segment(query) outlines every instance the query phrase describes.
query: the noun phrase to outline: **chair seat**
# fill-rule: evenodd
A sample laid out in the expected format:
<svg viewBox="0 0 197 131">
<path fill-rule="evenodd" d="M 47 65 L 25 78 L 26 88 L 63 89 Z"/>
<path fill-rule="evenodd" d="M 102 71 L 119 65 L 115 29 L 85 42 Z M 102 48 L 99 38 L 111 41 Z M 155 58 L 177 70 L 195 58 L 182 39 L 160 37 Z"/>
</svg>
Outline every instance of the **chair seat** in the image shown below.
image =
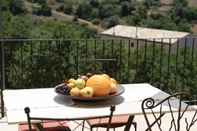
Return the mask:
<svg viewBox="0 0 197 131">
<path fill-rule="evenodd" d="M 45 121 L 43 122 L 42 123 L 42 124 L 44 131 L 71 131 L 71 130 L 66 123 L 68 122 L 64 121 Z M 19 131 L 29 131 L 28 124 L 24 123 L 20 124 L 19 125 Z M 32 126 L 32 131 L 36 131 L 36 130 L 35 126 Z"/>
<path fill-rule="evenodd" d="M 110 128 L 114 128 L 118 127 L 123 126 L 128 122 L 129 116 L 127 115 L 122 115 L 120 116 L 113 116 L 112 119 L 111 123 Z M 99 118 L 97 119 L 91 119 L 87 120 L 87 122 L 90 126 L 91 127 L 107 127 L 109 124 L 109 118 Z"/>
</svg>

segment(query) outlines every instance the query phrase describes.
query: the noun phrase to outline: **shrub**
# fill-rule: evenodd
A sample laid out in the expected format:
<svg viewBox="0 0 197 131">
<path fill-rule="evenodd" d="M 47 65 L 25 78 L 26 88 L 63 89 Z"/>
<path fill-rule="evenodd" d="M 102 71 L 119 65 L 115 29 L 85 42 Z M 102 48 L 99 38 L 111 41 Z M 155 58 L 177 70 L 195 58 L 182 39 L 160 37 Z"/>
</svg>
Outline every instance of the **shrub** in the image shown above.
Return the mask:
<svg viewBox="0 0 197 131">
<path fill-rule="evenodd" d="M 100 24 L 100 20 L 99 19 L 96 19 L 92 20 L 92 23 L 96 25 L 99 25 Z"/>
</svg>

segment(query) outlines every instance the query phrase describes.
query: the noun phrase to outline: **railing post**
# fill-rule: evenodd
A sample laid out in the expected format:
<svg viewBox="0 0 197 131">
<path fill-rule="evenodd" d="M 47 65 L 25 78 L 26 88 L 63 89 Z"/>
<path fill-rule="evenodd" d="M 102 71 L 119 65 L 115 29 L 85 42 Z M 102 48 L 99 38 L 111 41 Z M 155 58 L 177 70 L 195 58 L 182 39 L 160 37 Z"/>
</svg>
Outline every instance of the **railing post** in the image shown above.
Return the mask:
<svg viewBox="0 0 197 131">
<path fill-rule="evenodd" d="M 1 57 L 0 64 L 0 68 L 1 72 L 0 70 L 1 75 L 1 79 L 0 83 L 1 81 L 0 85 L 1 83 L 0 87 L 1 91 L 0 90 L 1 102 L 1 117 L 4 117 L 4 106 L 3 95 L 3 91 L 5 88 L 5 63 L 4 48 L 4 44 L 1 40 L 0 43 L 0 59 Z"/>
</svg>

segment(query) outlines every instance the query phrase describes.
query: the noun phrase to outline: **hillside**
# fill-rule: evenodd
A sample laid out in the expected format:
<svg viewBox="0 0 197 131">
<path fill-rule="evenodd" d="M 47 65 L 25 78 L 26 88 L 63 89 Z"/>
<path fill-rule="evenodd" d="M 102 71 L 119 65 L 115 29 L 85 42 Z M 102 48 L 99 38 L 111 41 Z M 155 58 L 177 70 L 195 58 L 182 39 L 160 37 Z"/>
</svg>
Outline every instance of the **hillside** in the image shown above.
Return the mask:
<svg viewBox="0 0 197 131">
<path fill-rule="evenodd" d="M 145 27 L 172 30 L 191 32 L 196 33 L 197 9 L 186 5 L 187 1 L 185 0 L 176 0 L 176 3 L 172 0 L 106 0 L 64 0 L 8 0 L 0 0 L 1 8 L 1 13 L 0 13 L 3 18 L 2 24 L 4 29 L 0 31 L 0 36 L 13 37 L 24 37 L 23 35 L 31 37 L 34 30 L 33 26 L 40 35 L 39 37 L 45 37 L 45 33 L 41 33 L 46 27 L 40 31 L 37 27 L 41 27 L 39 24 L 47 26 L 47 23 L 52 23 L 55 25 L 50 27 L 52 31 L 53 30 L 61 30 L 59 29 L 52 29 L 59 27 L 67 25 L 73 27 L 72 31 L 75 32 L 75 29 L 80 35 L 77 37 L 82 37 L 90 35 L 90 37 L 95 36 L 97 32 L 100 32 L 115 25 L 119 24 Z M 50 37 L 52 36 L 57 37 L 56 35 L 51 33 Z M 64 31 L 58 31 L 61 32 L 68 32 L 60 28 Z M 23 28 L 18 31 L 19 27 Z M 86 33 L 83 35 L 80 33 Z"/>
<path fill-rule="evenodd" d="M 73 22 L 74 17 L 73 15 L 65 14 L 66 13 L 56 11 L 56 10 L 60 5 L 59 3 L 54 0 L 48 0 L 48 4 L 47 2 L 48 5 L 51 9 L 51 13 L 52 13 L 50 17 L 53 19 L 61 21 Z M 91 29 L 92 30 L 97 30 L 95 31 L 99 32 L 103 31 L 103 28 L 97 25 L 95 25 L 92 23 L 84 19 L 78 18 L 78 24 L 83 25 L 87 26 L 86 27 Z M 29 13 L 33 13 L 32 8 L 34 5 L 34 4 L 28 1 L 23 1 L 25 2 L 25 6 Z"/>
<path fill-rule="evenodd" d="M 52 9 L 67 15 L 72 15 L 81 19 L 88 21 L 105 29 L 113 26 L 119 24 L 134 25 L 146 27 L 157 28 L 171 30 L 185 31 L 189 32 L 193 31 L 192 28 L 193 21 L 197 19 L 197 10 L 193 9 L 193 8 L 186 5 L 187 1 L 185 0 L 136 0 L 107 0 L 109 1 L 103 0 L 73 0 L 71 1 L 67 0 L 61 1 L 57 0 L 54 2 L 53 0 L 52 4 L 49 4 Z"/>
<path fill-rule="evenodd" d="M 0 3 L 0 20 L 1 18 L 0 25 L 0 38 L 47 38 L 45 39 L 52 38 L 65 38 L 69 39 L 71 38 L 75 39 L 84 38 L 94 38 L 97 32 L 98 28 L 99 27 L 95 27 L 89 23 L 80 19 L 81 20 L 75 20 L 74 21 L 73 16 L 68 16 L 65 14 L 52 10 L 45 4 L 44 6 L 38 3 L 32 3 L 28 1 L 18 0 L 8 0 L 10 1 L 5 0 L 1 0 Z"/>
</svg>

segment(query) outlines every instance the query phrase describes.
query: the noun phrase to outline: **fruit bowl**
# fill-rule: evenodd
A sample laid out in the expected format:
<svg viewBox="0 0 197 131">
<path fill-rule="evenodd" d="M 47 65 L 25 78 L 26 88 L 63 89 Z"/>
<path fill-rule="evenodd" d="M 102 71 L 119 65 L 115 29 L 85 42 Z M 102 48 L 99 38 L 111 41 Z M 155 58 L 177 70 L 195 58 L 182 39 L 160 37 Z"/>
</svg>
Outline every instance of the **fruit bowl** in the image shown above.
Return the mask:
<svg viewBox="0 0 197 131">
<path fill-rule="evenodd" d="M 82 101 L 94 101 L 105 100 L 113 98 L 122 94 L 122 92 L 123 94 L 125 90 L 123 86 L 119 85 L 118 86 L 118 90 L 114 93 L 109 94 L 109 95 L 104 96 L 100 96 L 86 97 L 76 96 L 72 96 L 69 94 L 65 92 L 67 91 L 63 89 L 65 89 L 64 86 L 66 86 L 65 83 L 61 83 L 63 84 L 60 84 L 56 86 L 55 87 L 55 92 L 59 95 L 61 95 L 69 99 L 77 100 Z"/>
</svg>

